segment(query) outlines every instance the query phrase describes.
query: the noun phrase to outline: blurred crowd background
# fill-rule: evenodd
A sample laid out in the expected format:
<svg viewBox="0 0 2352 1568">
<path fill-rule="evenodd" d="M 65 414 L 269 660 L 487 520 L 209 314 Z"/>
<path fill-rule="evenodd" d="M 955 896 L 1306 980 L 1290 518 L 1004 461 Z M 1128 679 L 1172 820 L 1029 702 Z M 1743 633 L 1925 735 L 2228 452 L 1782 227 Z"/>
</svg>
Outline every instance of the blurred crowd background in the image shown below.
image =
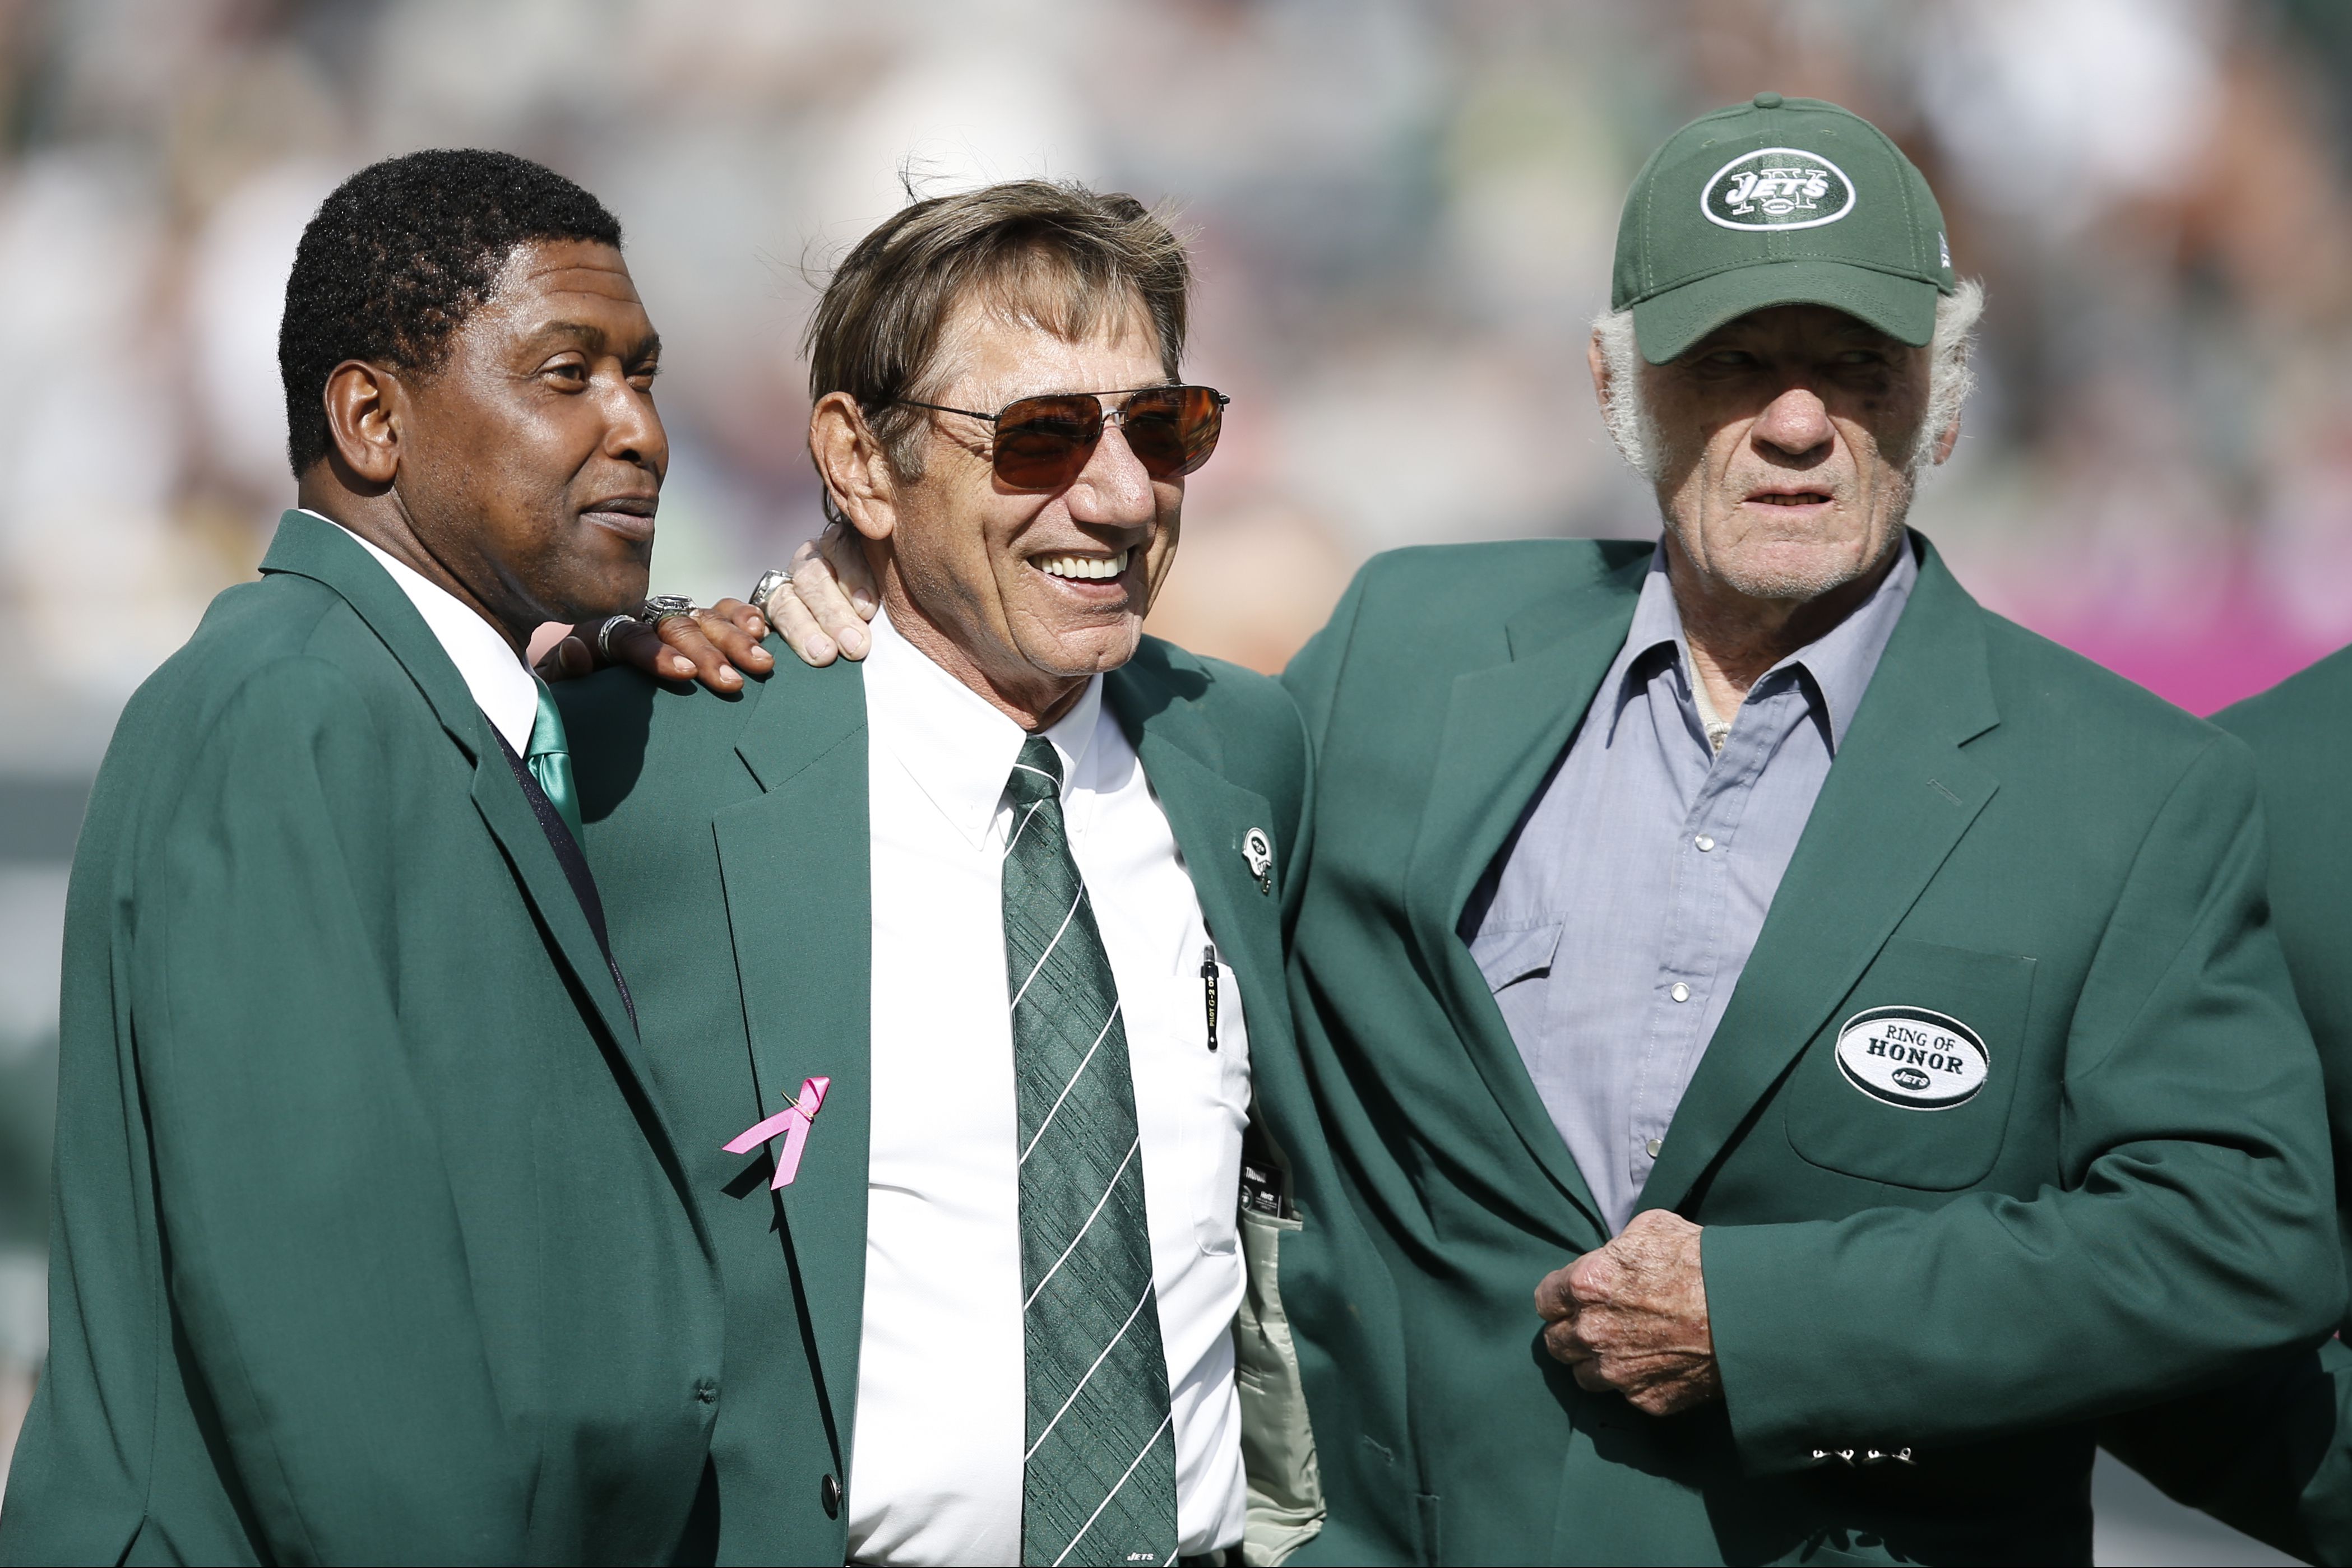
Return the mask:
<svg viewBox="0 0 2352 1568">
<path fill-rule="evenodd" d="M 294 239 L 320 196 L 358 164 L 425 145 L 489 144 L 541 159 L 592 187 L 624 218 L 631 263 L 668 346 L 660 395 L 676 455 L 661 516 L 657 590 L 737 594 L 816 527 L 797 334 L 826 264 L 905 197 L 1022 173 L 1072 176 L 1171 204 L 1192 236 L 1202 285 L 1191 371 L 1234 395 L 1223 447 L 1192 486 L 1181 559 L 1153 627 L 1205 651 L 1277 669 L 1370 552 L 1414 541 L 1654 531 L 1654 507 L 1613 457 L 1591 409 L 1582 342 L 1606 291 L 1617 205 L 1640 160 L 1685 118 L 1765 89 L 1838 99 L 1901 141 L 1941 193 L 1958 267 L 1986 280 L 1991 302 L 1964 441 L 1914 513 L 1980 599 L 2201 712 L 2259 689 L 2352 635 L 2352 7 L 2326 0 L 1665 0 L 1561 5 L 1496 0 L 0 0 L 0 306 L 16 371 L 0 381 L 0 1465 L 44 1350 L 42 1251 L 64 867 L 86 789 L 122 699 L 188 633 L 215 591 L 252 573 L 289 486 L 275 331 Z"/>
</svg>

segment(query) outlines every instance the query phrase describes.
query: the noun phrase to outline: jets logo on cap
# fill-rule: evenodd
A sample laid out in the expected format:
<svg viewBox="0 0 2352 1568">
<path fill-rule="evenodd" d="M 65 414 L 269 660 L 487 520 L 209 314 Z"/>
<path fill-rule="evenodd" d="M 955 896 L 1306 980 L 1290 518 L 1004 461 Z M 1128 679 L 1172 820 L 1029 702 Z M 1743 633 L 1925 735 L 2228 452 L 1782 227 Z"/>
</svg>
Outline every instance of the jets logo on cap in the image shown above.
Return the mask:
<svg viewBox="0 0 2352 1568">
<path fill-rule="evenodd" d="M 1702 190 L 1702 209 L 1708 221 L 1727 228 L 1755 231 L 1816 227 L 1840 221 L 1854 208 L 1855 193 L 1851 181 L 1837 165 L 1816 152 L 1789 148 L 1769 148 L 1747 153 L 1722 166 Z"/>
<path fill-rule="evenodd" d="M 1880 1102 L 1909 1109 L 1939 1110 L 1962 1104 L 1981 1091 L 1990 1074 L 1989 1052 L 1980 1038 L 1970 1028 L 1948 1015 L 1911 1007 L 1884 1007 L 1859 1012 L 1841 1026 L 1835 1054 L 1839 1069 L 1855 1088 Z"/>
</svg>

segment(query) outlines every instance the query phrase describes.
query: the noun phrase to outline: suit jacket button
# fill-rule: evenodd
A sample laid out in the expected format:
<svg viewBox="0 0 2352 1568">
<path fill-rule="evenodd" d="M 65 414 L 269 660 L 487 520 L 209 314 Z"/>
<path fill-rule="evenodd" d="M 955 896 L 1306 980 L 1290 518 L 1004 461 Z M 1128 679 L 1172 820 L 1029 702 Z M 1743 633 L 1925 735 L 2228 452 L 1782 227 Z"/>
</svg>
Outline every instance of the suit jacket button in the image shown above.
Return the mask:
<svg viewBox="0 0 2352 1568">
<path fill-rule="evenodd" d="M 820 1486 L 820 1501 L 828 1518 L 837 1518 L 841 1500 L 841 1488 L 835 1477 L 828 1472 L 823 1477 Z"/>
</svg>

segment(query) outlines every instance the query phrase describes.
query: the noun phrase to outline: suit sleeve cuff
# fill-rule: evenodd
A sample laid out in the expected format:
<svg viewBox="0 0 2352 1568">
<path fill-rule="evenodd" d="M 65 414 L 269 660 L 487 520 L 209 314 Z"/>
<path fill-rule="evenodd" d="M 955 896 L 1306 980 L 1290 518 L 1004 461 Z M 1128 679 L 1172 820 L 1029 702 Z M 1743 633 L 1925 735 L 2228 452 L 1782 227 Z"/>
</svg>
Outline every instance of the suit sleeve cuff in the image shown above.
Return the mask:
<svg viewBox="0 0 2352 1568">
<path fill-rule="evenodd" d="M 1742 1467 L 1752 1474 L 1770 1474 L 1824 1465 L 1889 1459 L 1906 1448 L 1900 1434 L 1845 1430 L 1849 1416 L 1841 1410 L 1850 1378 L 1833 1302 L 1823 1300 L 1822 1281 L 1834 1277 L 1833 1227 L 1821 1221 L 1771 1225 L 1706 1227 L 1701 1236 L 1702 1268 L 1711 1334 L 1729 1424 Z"/>
</svg>

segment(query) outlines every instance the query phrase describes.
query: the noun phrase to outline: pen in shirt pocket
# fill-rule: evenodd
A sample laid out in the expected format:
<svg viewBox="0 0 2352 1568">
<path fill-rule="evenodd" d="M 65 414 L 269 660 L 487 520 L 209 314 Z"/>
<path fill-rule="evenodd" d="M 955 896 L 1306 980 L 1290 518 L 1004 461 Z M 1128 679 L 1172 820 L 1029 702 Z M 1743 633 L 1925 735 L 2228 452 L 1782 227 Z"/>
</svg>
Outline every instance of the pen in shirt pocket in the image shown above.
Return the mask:
<svg viewBox="0 0 2352 1568">
<path fill-rule="evenodd" d="M 1207 1048 L 1212 1053 L 1218 1051 L 1217 1023 L 1219 1000 L 1217 956 L 1215 946 L 1213 943 L 1203 947 L 1200 972 L 1204 985 Z"/>
</svg>

